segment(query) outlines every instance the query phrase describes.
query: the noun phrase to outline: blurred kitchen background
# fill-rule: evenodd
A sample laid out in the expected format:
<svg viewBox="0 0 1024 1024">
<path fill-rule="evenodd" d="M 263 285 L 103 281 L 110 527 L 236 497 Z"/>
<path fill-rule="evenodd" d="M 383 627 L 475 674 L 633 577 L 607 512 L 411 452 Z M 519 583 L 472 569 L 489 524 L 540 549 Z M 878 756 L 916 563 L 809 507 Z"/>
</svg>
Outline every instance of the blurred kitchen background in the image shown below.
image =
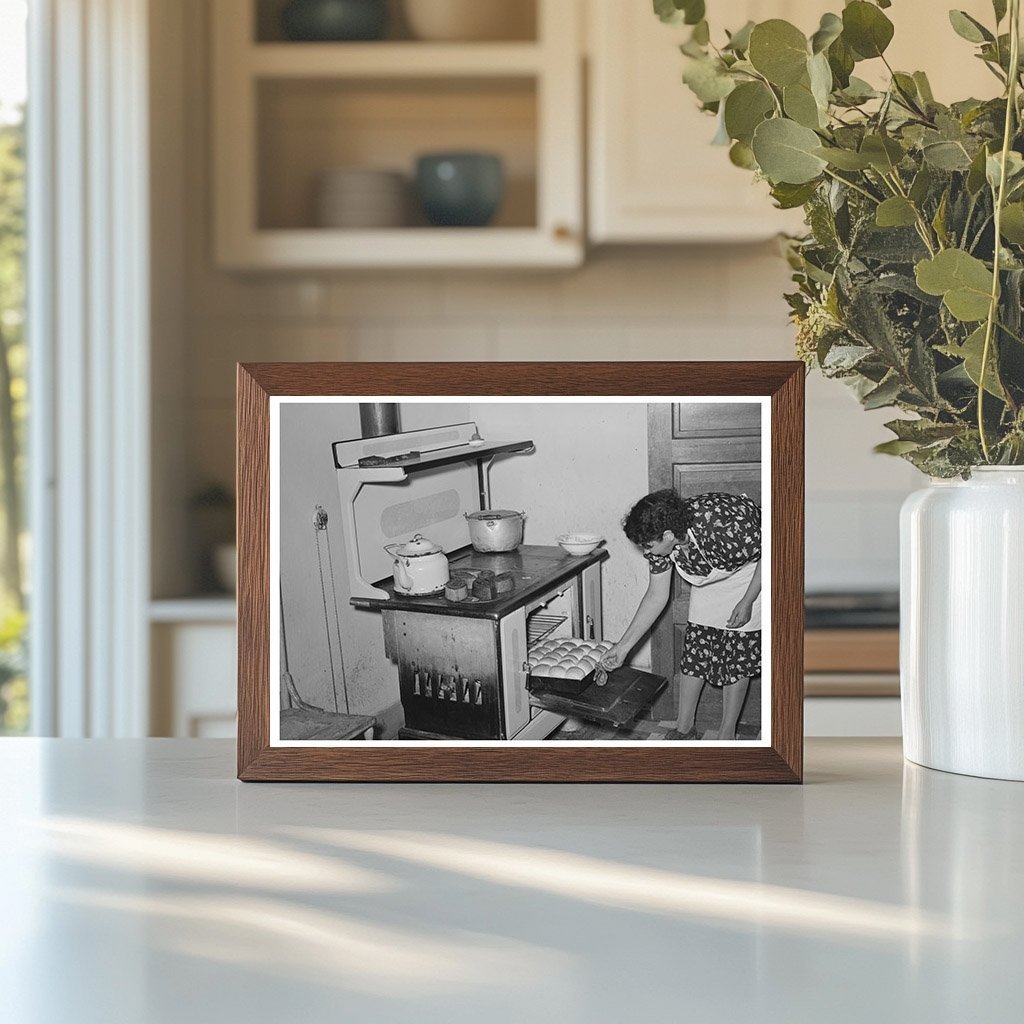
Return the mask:
<svg viewBox="0 0 1024 1024">
<path fill-rule="evenodd" d="M 145 61 L 124 67 L 145 82 L 149 99 L 126 117 L 135 134 L 118 134 L 116 117 L 128 101 L 115 71 L 88 87 L 116 97 L 107 131 L 116 153 L 137 155 L 148 175 L 137 190 L 112 188 L 114 217 L 121 201 L 144 208 L 150 306 L 138 332 L 150 386 L 132 415 L 149 426 L 149 439 L 125 481 L 145 517 L 125 515 L 121 533 L 152 553 L 122 593 L 122 610 L 153 670 L 127 718 L 95 716 L 96 698 L 70 705 L 49 697 L 35 721 L 40 732 L 150 731 L 158 735 L 230 735 L 234 716 L 234 601 L 229 595 L 233 512 L 235 362 L 273 360 L 585 360 L 790 359 L 795 349 L 784 300 L 789 275 L 774 236 L 802 228 L 798 215 L 774 211 L 763 190 L 709 143 L 716 130 L 680 82 L 683 29 L 661 26 L 643 0 L 110 0 L 102 23 L 118 54 L 141 38 Z M 807 380 L 807 727 L 810 734 L 894 734 L 899 731 L 895 609 L 898 509 L 919 480 L 911 466 L 871 453 L 891 413 L 865 413 L 840 384 Z M 960 59 L 952 82 L 945 55 L 964 47 L 929 0 L 900 0 L 889 12 L 901 41 L 931 55 L 929 70 L 938 97 L 992 93 L 984 69 Z M 785 17 L 813 32 L 825 0 L 708 0 L 713 32 L 756 18 Z M 28 105 L 56 109 L 68 94 L 66 62 L 56 86 L 30 68 Z M 104 55 L 82 45 L 77 75 Z M 132 391 L 115 373 L 106 402 Z"/>
</svg>

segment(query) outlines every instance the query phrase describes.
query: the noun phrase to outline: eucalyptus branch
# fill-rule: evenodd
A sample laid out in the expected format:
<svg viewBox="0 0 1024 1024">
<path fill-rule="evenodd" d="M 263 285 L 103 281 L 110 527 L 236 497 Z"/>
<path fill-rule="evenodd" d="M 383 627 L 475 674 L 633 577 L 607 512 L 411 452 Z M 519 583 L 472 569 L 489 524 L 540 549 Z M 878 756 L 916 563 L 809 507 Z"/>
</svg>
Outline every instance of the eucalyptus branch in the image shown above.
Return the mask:
<svg viewBox="0 0 1024 1024">
<path fill-rule="evenodd" d="M 1002 216 L 1005 201 L 1009 156 L 1013 135 L 1013 124 L 1016 117 L 1016 93 L 1019 81 L 1020 42 L 1019 31 L 1020 0 L 1010 0 L 1010 13 L 1009 31 L 1011 48 L 1006 100 L 1006 109 L 998 190 L 995 197 L 994 226 L 995 239 L 992 282 L 989 311 L 985 327 L 985 334 L 978 385 L 978 424 L 980 441 L 986 462 L 991 463 L 991 452 L 984 421 L 984 403 L 986 376 L 990 359 L 994 329 L 998 316 L 1001 262 Z"/>
<path fill-rule="evenodd" d="M 974 250 L 977 246 L 988 227 L 988 225 L 993 221 L 993 214 L 987 214 L 976 234 L 973 241 L 969 247 L 968 251 L 973 254 Z"/>
<path fill-rule="evenodd" d="M 777 116 L 781 117 L 785 116 L 780 97 L 776 93 L 775 89 L 769 80 L 761 74 L 755 70 L 752 74 L 758 80 L 766 87 L 774 102 Z"/>
<path fill-rule="evenodd" d="M 857 184 L 839 176 L 826 167 L 823 171 L 827 176 L 859 193 L 867 198 L 877 206 L 882 201 Z"/>
<path fill-rule="evenodd" d="M 899 197 L 907 201 L 914 213 L 917 223 L 917 232 L 928 250 L 932 257 L 936 254 L 936 245 L 941 250 L 943 246 L 936 235 L 933 246 L 932 229 L 915 203 L 911 201 L 898 176 L 898 172 L 894 169 L 890 176 L 882 175 L 883 179 L 889 182 Z"/>
</svg>

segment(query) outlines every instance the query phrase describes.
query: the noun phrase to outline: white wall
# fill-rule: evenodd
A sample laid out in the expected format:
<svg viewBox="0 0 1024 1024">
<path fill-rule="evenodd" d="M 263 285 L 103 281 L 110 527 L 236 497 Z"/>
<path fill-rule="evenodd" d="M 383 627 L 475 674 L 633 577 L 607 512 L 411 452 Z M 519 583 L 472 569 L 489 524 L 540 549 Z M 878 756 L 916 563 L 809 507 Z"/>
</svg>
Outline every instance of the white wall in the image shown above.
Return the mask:
<svg viewBox="0 0 1024 1024">
<path fill-rule="evenodd" d="M 496 459 L 491 475 L 493 505 L 526 511 L 526 544 L 555 544 L 557 535 L 577 530 L 603 534 L 610 558 L 602 565 L 605 633 L 616 640 L 623 633 L 647 584 L 648 566 L 622 532 L 621 520 L 634 502 L 648 492 L 647 409 L 646 404 L 530 403 L 472 405 L 471 410 L 484 436 L 517 436 L 535 440 L 536 450 L 531 456 Z"/>
<path fill-rule="evenodd" d="M 350 713 L 381 715 L 399 703 L 397 670 L 384 656 L 381 614 L 349 605 L 348 567 L 342 530 L 342 513 L 331 448 L 332 442 L 361 436 L 357 404 L 350 403 L 328 404 L 290 403 L 281 406 L 280 456 L 281 476 L 280 501 L 281 573 L 282 604 L 291 675 L 303 699 L 333 712 L 337 687 L 338 711 L 346 712 L 345 689 Z M 402 429 L 410 430 L 470 419 L 466 404 L 415 404 L 401 404 Z M 318 539 L 313 524 L 317 504 L 328 513 L 327 532 Z M 325 617 L 320 559 L 324 560 L 328 613 Z M 333 587 L 326 558 L 328 539 L 334 572 Z"/>
</svg>

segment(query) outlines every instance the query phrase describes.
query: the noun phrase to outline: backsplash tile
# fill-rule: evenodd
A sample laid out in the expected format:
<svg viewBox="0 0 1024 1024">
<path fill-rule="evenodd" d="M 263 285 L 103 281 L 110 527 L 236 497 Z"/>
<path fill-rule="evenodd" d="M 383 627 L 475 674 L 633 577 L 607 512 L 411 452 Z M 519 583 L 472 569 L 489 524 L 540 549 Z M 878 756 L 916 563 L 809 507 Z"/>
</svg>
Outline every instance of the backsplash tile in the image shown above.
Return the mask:
<svg viewBox="0 0 1024 1024">
<path fill-rule="evenodd" d="M 198 484 L 233 477 L 234 362 L 252 360 L 552 360 L 793 359 L 793 334 L 780 293 L 787 287 L 787 268 L 770 247 L 711 246 L 706 248 L 608 251 L 572 273 L 417 271 L 250 280 L 214 272 L 201 258 L 189 274 L 186 323 L 190 371 L 186 379 L 190 460 Z M 867 415 L 841 384 L 810 375 L 807 384 L 807 586 L 817 589 L 870 589 L 897 585 L 898 505 L 921 480 L 905 462 L 872 454 L 872 446 L 885 438 L 886 410 Z"/>
</svg>

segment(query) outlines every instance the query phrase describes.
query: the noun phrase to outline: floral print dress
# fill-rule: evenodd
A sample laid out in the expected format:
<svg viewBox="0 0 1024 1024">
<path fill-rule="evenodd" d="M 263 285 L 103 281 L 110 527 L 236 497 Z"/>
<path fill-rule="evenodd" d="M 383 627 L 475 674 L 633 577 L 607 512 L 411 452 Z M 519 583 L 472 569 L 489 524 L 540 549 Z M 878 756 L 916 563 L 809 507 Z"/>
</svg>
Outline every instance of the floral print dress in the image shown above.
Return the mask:
<svg viewBox="0 0 1024 1024">
<path fill-rule="evenodd" d="M 687 537 L 668 556 L 646 555 L 652 574 L 672 570 L 692 584 L 690 620 L 687 624 L 680 667 L 684 674 L 700 678 L 718 688 L 761 673 L 760 597 L 756 600 L 751 621 L 739 629 L 725 628 L 728 616 L 744 594 L 761 556 L 761 508 L 746 495 L 708 493 L 687 500 L 693 521 Z"/>
</svg>

